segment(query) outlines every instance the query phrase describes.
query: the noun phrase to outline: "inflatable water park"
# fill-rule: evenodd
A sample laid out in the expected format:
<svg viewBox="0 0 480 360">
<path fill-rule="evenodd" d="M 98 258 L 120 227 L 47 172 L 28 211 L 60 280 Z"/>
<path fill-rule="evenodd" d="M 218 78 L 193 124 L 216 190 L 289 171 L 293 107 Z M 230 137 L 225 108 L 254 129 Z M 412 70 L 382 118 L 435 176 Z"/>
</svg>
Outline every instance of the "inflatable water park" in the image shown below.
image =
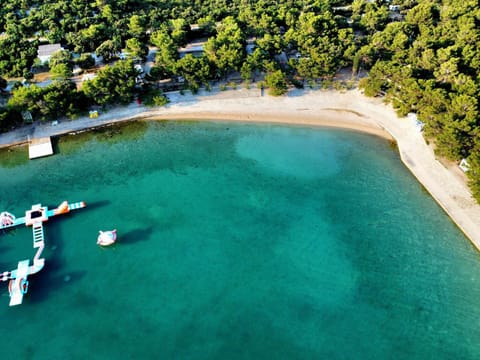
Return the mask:
<svg viewBox="0 0 480 360">
<path fill-rule="evenodd" d="M 22 225 L 31 226 L 33 234 L 33 248 L 37 250 L 33 258 L 32 264 L 30 264 L 30 259 L 19 261 L 16 269 L 10 271 L 6 271 L 0 274 L 0 281 L 5 282 L 9 282 L 8 286 L 10 297 L 10 307 L 21 304 L 24 296 L 28 290 L 28 276 L 36 273 L 43 269 L 45 263 L 45 259 L 41 257 L 45 246 L 44 239 L 43 223 L 55 216 L 68 213 L 73 210 L 80 209 L 86 207 L 85 202 L 69 203 L 65 200 L 54 210 L 40 204 L 33 205 L 31 209 L 26 212 L 24 217 L 17 218 L 12 214 L 8 212 L 0 212 L 0 230 L 8 229 L 17 226 Z"/>
</svg>

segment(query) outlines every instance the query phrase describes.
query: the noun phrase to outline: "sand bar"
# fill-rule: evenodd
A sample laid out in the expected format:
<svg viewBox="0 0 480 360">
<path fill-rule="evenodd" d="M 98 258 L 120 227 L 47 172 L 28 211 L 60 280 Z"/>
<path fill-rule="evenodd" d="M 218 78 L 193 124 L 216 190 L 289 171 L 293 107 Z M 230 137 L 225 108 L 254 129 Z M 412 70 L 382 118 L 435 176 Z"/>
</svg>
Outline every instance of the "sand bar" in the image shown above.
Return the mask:
<svg viewBox="0 0 480 360">
<path fill-rule="evenodd" d="M 58 135 L 116 122 L 137 119 L 181 119 L 222 120 L 283 123 L 298 125 L 338 127 L 361 131 L 396 140 L 402 161 L 480 251 L 480 207 L 472 197 L 464 179 L 453 169 L 449 169 L 440 163 L 411 120 L 407 118 L 398 118 L 391 106 L 385 105 L 380 99 L 364 97 L 359 90 L 351 90 L 343 92 L 328 90 L 292 90 L 287 96 L 279 97 L 262 96 L 259 89 L 239 89 L 224 91 L 200 92 L 196 95 L 181 95 L 177 92 L 167 94 L 171 102 L 166 107 L 151 109 L 136 104 L 111 110 L 95 119 L 83 118 L 72 121 L 62 121 L 54 126 L 50 124 L 34 125 L 15 131 L 0 135 L 0 146 L 4 146 L 26 142 L 27 136 L 34 138 Z"/>
</svg>

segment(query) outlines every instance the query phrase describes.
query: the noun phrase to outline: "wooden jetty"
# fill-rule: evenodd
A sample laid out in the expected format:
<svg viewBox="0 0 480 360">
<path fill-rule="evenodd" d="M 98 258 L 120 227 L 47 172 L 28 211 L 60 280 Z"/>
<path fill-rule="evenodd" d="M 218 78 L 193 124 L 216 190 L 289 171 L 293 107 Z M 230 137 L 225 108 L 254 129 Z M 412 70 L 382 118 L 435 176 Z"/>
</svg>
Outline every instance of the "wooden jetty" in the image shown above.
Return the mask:
<svg viewBox="0 0 480 360">
<path fill-rule="evenodd" d="M 33 159 L 46 156 L 53 155 L 53 149 L 50 137 L 45 137 L 41 138 L 31 139 L 29 142 L 29 159 Z"/>
</svg>

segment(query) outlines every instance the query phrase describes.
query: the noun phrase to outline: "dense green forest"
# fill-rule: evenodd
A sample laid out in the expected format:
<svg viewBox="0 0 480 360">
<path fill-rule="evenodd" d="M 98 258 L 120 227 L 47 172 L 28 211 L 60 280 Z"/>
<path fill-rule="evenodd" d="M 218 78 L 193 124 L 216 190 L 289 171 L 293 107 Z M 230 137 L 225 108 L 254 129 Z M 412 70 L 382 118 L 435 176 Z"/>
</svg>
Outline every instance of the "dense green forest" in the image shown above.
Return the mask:
<svg viewBox="0 0 480 360">
<path fill-rule="evenodd" d="M 424 136 L 435 145 L 438 155 L 456 161 L 466 157 L 470 166 L 468 174 L 475 197 L 480 200 L 480 125 L 478 109 L 480 89 L 480 10 L 477 0 L 353 0 L 205 0 L 199 1 L 118 0 L 4 0 L 0 9 L 0 88 L 4 100 L 0 109 L 0 128 L 4 130 L 21 124 L 20 111 L 29 110 L 35 119 L 51 119 L 64 115 L 73 117 L 94 105 L 105 106 L 117 103 L 129 103 L 137 96 L 154 104 L 162 104 L 164 100 L 157 90 L 159 80 L 182 77 L 185 87 L 195 92 L 204 85 L 208 90 L 213 81 L 225 80 L 237 73 L 247 84 L 259 79 L 275 96 L 285 93 L 290 85 L 301 87 L 305 84 L 327 83 L 342 68 L 352 69 L 352 80 L 360 69 L 368 71 L 368 77 L 360 79 L 360 85 L 368 96 L 383 96 L 402 115 L 412 112 L 425 124 Z M 30 80 L 41 67 L 37 58 L 38 44 L 60 43 L 65 50 L 55 54 L 48 65 L 54 81 L 45 87 L 17 83 L 9 93 L 2 90 L 13 77 Z M 108 65 L 97 72 L 97 78 L 85 82 L 79 91 L 71 79 L 74 64 L 87 71 L 96 64 L 90 54 L 101 56 Z M 135 80 L 139 73 L 134 63 L 146 60 L 149 49 L 156 49 L 154 65 L 140 84 Z M 205 40 L 202 54 L 181 56 L 177 50 L 196 38 Z M 130 57 L 123 61 L 117 61 L 122 51 Z"/>
</svg>

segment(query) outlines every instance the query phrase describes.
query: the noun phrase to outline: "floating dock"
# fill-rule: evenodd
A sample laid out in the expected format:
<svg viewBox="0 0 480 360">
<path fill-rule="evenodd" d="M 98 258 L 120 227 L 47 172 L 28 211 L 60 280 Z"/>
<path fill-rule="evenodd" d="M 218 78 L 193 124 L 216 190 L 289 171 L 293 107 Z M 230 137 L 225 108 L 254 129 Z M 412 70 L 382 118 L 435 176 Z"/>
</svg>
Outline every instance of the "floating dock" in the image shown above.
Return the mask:
<svg viewBox="0 0 480 360">
<path fill-rule="evenodd" d="M 0 273 L 0 281 L 9 281 L 10 306 L 20 305 L 23 300 L 23 295 L 27 293 L 28 289 L 28 284 L 27 277 L 40 271 L 45 266 L 45 259 L 41 257 L 43 251 L 45 246 L 44 239 L 43 223 L 47 221 L 51 217 L 69 212 L 86 206 L 85 202 L 80 202 L 69 204 L 66 200 L 56 208 L 50 210 L 40 204 L 33 205 L 31 209 L 26 212 L 24 217 L 17 218 L 13 215 L 7 212 L 0 213 L 0 230 L 9 228 L 20 225 L 32 226 L 33 238 L 33 248 L 37 250 L 33 259 L 33 264 L 30 265 L 30 259 L 19 261 L 17 269 Z"/>
<path fill-rule="evenodd" d="M 50 137 L 43 137 L 45 138 L 32 139 L 29 143 L 29 159 L 33 159 L 37 158 L 42 157 L 53 155 L 53 149 Z"/>
<path fill-rule="evenodd" d="M 19 262 L 16 270 L 12 271 L 13 277 L 9 284 L 10 300 L 10 306 L 13 306 L 21 304 L 23 300 L 23 296 L 28 290 L 28 283 L 26 279 L 30 273 L 29 270 L 29 260 L 24 260 Z"/>
</svg>

